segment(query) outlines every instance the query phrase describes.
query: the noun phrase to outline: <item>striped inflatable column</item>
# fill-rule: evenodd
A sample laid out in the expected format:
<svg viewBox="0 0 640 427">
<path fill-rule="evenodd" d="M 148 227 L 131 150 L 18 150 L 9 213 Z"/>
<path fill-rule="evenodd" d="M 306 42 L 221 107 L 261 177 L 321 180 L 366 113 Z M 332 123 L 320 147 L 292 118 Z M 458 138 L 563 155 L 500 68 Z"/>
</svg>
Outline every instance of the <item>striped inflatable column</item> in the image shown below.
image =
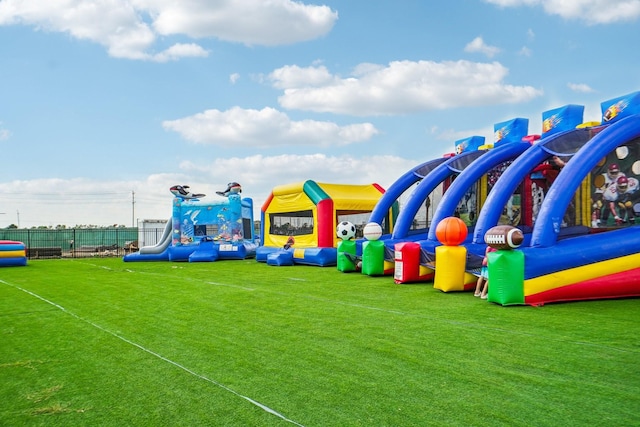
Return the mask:
<svg viewBox="0 0 640 427">
<path fill-rule="evenodd" d="M 0 240 L 0 267 L 9 266 L 25 266 L 27 263 L 26 253 L 26 249 L 24 243 L 16 241 Z"/>
</svg>

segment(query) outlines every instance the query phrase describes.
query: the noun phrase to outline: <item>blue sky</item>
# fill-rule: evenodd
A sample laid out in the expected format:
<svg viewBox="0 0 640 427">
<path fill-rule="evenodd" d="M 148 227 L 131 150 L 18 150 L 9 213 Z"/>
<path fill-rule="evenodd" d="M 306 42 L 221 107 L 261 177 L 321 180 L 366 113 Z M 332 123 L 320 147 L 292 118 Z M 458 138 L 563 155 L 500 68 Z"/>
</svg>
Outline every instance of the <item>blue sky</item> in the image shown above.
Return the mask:
<svg viewBox="0 0 640 427">
<path fill-rule="evenodd" d="M 541 133 L 541 112 L 568 104 L 585 105 L 585 121 L 600 120 L 600 102 L 640 90 L 640 0 L 563 0 L 339 1 L 240 0 L 231 2 L 151 0 L 0 0 L 0 227 L 19 223 L 20 227 L 92 224 L 131 224 L 140 219 L 167 219 L 171 213 L 171 185 L 185 184 L 213 201 L 230 180 L 241 183 L 244 196 L 253 198 L 256 214 L 274 186 L 308 180 L 350 184 L 377 183 L 387 188 L 411 167 L 453 151 L 456 140 L 479 134 L 493 142 L 493 124 L 517 117 L 529 118 L 529 134 Z"/>
</svg>

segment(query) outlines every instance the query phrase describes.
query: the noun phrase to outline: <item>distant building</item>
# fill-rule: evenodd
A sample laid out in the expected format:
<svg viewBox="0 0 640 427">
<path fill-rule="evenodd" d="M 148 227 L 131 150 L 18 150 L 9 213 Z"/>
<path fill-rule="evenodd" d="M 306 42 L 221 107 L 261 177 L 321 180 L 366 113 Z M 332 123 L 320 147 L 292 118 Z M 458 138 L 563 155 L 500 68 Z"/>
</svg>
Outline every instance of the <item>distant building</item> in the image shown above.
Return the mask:
<svg viewBox="0 0 640 427">
<path fill-rule="evenodd" d="M 149 219 L 145 219 L 141 220 L 138 220 L 138 247 L 151 246 L 158 244 L 168 221 L 167 220 Z"/>
</svg>

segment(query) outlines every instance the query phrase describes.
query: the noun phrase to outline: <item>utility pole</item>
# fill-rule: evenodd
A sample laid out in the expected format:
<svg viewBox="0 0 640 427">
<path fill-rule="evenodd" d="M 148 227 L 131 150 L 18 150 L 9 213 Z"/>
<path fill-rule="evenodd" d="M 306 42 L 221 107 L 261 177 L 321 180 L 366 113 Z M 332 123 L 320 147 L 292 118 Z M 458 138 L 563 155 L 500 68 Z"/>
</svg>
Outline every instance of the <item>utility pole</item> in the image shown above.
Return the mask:
<svg viewBox="0 0 640 427">
<path fill-rule="evenodd" d="M 135 227 L 135 192 L 132 190 L 132 227 Z"/>
<path fill-rule="evenodd" d="M 17 225 L 19 229 L 20 227 L 20 223 L 19 210 L 16 210 L 17 216 Z"/>
</svg>

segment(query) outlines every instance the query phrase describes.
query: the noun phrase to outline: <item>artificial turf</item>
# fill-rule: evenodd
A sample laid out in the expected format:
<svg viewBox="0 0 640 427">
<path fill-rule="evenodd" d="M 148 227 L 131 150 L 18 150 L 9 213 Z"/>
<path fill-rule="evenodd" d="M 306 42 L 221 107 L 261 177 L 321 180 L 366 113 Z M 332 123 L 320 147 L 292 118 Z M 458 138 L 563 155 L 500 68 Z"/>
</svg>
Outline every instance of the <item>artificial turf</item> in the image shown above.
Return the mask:
<svg viewBox="0 0 640 427">
<path fill-rule="evenodd" d="M 369 277 L 356 273 L 344 274 L 331 267 L 274 267 L 251 260 L 198 263 L 141 262 L 128 264 L 119 259 L 31 260 L 26 267 L 0 268 L 0 426 L 288 426 L 532 426 L 639 425 L 640 421 L 640 299 L 628 299 L 550 304 L 540 307 L 503 307 L 473 297 L 471 293 L 441 293 L 429 284 L 395 285 L 391 277 Z"/>
</svg>

